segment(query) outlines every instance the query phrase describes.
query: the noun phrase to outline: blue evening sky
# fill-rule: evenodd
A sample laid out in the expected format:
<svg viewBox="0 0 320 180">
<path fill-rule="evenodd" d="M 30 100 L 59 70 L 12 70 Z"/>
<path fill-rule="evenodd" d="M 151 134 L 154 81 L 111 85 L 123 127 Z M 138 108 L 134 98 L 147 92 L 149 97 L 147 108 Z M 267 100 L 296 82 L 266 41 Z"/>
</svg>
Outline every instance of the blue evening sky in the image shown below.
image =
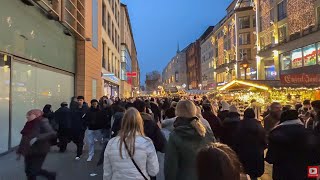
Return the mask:
<svg viewBox="0 0 320 180">
<path fill-rule="evenodd" d="M 129 12 L 133 31 L 138 53 L 138 58 L 141 71 L 141 84 L 145 84 L 145 74 L 154 70 L 158 70 L 161 74 L 164 68 L 170 60 L 175 55 L 178 41 L 180 45 L 180 49 L 182 49 L 200 37 L 209 25 L 214 25 L 222 19 L 226 14 L 226 9 L 231 2 L 231 0 L 121 0 L 123 3 L 128 5 Z"/>
</svg>

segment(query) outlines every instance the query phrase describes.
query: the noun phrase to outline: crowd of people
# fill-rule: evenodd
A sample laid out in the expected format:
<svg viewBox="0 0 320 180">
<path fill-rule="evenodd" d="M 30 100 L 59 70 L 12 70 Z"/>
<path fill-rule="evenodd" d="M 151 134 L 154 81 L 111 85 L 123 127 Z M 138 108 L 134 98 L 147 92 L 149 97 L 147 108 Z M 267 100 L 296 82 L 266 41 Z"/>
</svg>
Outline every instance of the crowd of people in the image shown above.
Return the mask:
<svg viewBox="0 0 320 180">
<path fill-rule="evenodd" d="M 124 99 L 103 97 L 98 100 L 94 99 L 88 104 L 82 96 L 72 98 L 70 103 L 62 102 L 60 108 L 54 112 L 49 104 L 41 110 L 35 109 L 28 112 L 26 125 L 21 132 L 22 136 L 21 142 L 17 152 L 18 158 L 23 154 L 25 161 L 25 172 L 28 180 L 34 180 L 38 176 L 44 176 L 48 179 L 52 180 L 56 178 L 56 173 L 42 169 L 42 165 L 51 146 L 58 146 L 61 153 L 66 152 L 68 143 L 73 142 L 78 149 L 74 160 L 80 160 L 83 156 L 84 142 L 88 148 L 87 162 L 92 161 L 95 152 L 95 145 L 99 142 L 103 145 L 98 164 L 103 164 L 103 180 L 210 180 L 214 179 L 221 180 L 256 180 L 264 174 L 265 168 L 265 161 L 273 165 L 272 175 L 274 180 L 301 180 L 308 179 L 308 166 L 320 166 L 320 101 L 311 102 L 307 100 L 293 108 L 273 102 L 265 113 L 261 114 L 263 121 L 259 120 L 256 109 L 248 107 L 241 116 L 237 107 L 229 102 L 209 100 L 206 96 L 202 98 L 177 97 L 155 98 L 134 98 Z"/>
</svg>

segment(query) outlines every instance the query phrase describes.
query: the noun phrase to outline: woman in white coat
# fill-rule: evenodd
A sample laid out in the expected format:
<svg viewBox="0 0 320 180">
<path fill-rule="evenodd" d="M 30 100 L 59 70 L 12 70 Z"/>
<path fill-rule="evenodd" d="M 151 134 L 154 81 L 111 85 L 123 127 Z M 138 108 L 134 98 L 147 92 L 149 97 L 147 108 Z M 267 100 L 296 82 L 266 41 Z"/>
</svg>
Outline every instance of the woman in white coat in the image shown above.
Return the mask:
<svg viewBox="0 0 320 180">
<path fill-rule="evenodd" d="M 134 108 L 129 108 L 125 113 L 122 122 L 121 129 L 118 136 L 113 138 L 109 141 L 104 154 L 104 171 L 103 180 L 150 180 L 150 176 L 156 176 L 159 171 L 159 165 L 157 156 L 156 151 L 151 139 L 150 139 L 144 135 L 143 119 L 138 111 Z"/>
</svg>

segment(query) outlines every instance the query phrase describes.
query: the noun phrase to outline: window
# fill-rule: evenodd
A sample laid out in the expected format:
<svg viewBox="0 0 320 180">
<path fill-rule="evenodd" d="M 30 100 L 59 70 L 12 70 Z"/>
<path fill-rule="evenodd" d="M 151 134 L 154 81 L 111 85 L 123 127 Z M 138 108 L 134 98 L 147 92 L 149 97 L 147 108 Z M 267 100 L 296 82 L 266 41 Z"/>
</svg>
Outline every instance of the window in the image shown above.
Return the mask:
<svg viewBox="0 0 320 180">
<path fill-rule="evenodd" d="M 245 45 L 250 44 L 250 33 L 240 33 L 239 36 L 239 45 Z"/>
<path fill-rule="evenodd" d="M 274 11 L 273 7 L 270 11 L 270 22 L 275 22 L 275 18 Z"/>
<path fill-rule="evenodd" d="M 318 43 L 317 44 L 317 48 L 318 60 L 318 64 L 320 64 L 320 42 Z"/>
<path fill-rule="evenodd" d="M 261 17 L 259 17 L 259 32 L 262 32 L 263 30 L 263 26 L 262 25 L 263 23 L 262 22 L 263 18 Z"/>
<path fill-rule="evenodd" d="M 247 17 L 240 17 L 239 19 L 240 29 L 250 28 L 250 16 L 245 16 Z"/>
<path fill-rule="evenodd" d="M 108 23 L 108 35 L 111 40 L 112 35 L 111 34 L 112 25 L 111 22 L 111 18 L 109 14 L 108 15 L 108 21 L 107 19 Z"/>
<path fill-rule="evenodd" d="M 108 55 L 108 64 L 107 68 L 110 73 L 111 69 L 112 57 L 112 55 L 110 50 L 108 47 L 108 53 L 107 51 Z"/>
<path fill-rule="evenodd" d="M 96 99 L 97 97 L 97 80 L 96 79 L 92 79 L 92 99 Z"/>
<path fill-rule="evenodd" d="M 318 25 L 320 25 L 320 6 L 318 7 L 317 8 L 317 17 Z"/>
<path fill-rule="evenodd" d="M 282 26 L 278 29 L 279 39 L 279 43 L 281 43 L 286 42 L 287 32 L 286 34 L 287 28 L 285 24 L 284 26 Z"/>
<path fill-rule="evenodd" d="M 307 46 L 303 48 L 303 52 L 304 66 L 316 65 L 317 61 L 316 52 L 316 48 L 315 44 L 314 44 Z"/>
<path fill-rule="evenodd" d="M 242 60 L 246 58 L 247 60 L 251 60 L 251 49 L 247 48 L 245 49 L 240 49 L 239 51 L 240 55 L 240 59 Z"/>
<path fill-rule="evenodd" d="M 256 27 L 256 16 L 254 14 L 253 19 L 253 27 Z"/>
<path fill-rule="evenodd" d="M 98 47 L 98 0 L 92 0 L 92 46 L 97 49 Z"/>
<path fill-rule="evenodd" d="M 282 2 L 278 4 L 278 21 L 280 21 L 286 18 L 287 16 L 287 0 L 283 0 Z"/>
<path fill-rule="evenodd" d="M 106 44 L 103 40 L 102 45 L 102 67 L 106 69 L 106 64 L 105 53 L 105 48 L 106 50 L 105 46 L 106 48 Z"/>
<path fill-rule="evenodd" d="M 179 82 L 179 73 L 177 72 L 175 72 L 175 82 Z"/>
<path fill-rule="evenodd" d="M 264 49 L 265 45 L 265 41 L 264 37 L 260 37 L 260 45 L 261 49 Z"/>
<path fill-rule="evenodd" d="M 302 48 L 298 48 L 300 49 L 297 49 L 291 52 L 292 66 L 293 70 L 294 68 L 298 68 L 302 67 Z"/>
<path fill-rule="evenodd" d="M 291 57 L 289 52 L 285 53 L 284 53 L 280 55 L 280 59 L 282 70 L 287 70 L 291 69 Z"/>
<path fill-rule="evenodd" d="M 112 23 L 112 27 L 111 32 L 112 30 L 111 34 L 112 32 L 112 39 L 111 39 L 113 43 L 114 45 L 115 43 L 114 39 L 115 40 L 114 38 L 115 34 L 115 29 L 113 21 Z"/>
<path fill-rule="evenodd" d="M 102 9 L 102 25 L 105 30 L 106 30 L 106 6 L 107 5 L 103 4 Z"/>
</svg>

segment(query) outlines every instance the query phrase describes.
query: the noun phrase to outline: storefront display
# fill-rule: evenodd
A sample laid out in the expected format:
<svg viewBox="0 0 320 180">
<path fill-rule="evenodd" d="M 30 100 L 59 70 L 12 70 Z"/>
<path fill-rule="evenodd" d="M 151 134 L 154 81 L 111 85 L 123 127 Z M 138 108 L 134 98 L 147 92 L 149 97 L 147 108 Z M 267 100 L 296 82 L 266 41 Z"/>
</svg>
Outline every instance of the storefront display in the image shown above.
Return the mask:
<svg viewBox="0 0 320 180">
<path fill-rule="evenodd" d="M 302 49 L 300 48 L 298 49 L 297 49 L 291 52 L 292 68 L 295 69 L 293 68 L 298 68 L 302 67 Z"/>
<path fill-rule="evenodd" d="M 316 48 L 315 44 L 314 44 L 307 46 L 303 48 L 303 52 L 304 66 L 316 65 L 317 61 L 316 53 Z"/>
<path fill-rule="evenodd" d="M 291 69 L 291 58 L 290 53 L 282 53 L 280 57 L 282 66 L 282 70 L 287 70 Z"/>
</svg>

